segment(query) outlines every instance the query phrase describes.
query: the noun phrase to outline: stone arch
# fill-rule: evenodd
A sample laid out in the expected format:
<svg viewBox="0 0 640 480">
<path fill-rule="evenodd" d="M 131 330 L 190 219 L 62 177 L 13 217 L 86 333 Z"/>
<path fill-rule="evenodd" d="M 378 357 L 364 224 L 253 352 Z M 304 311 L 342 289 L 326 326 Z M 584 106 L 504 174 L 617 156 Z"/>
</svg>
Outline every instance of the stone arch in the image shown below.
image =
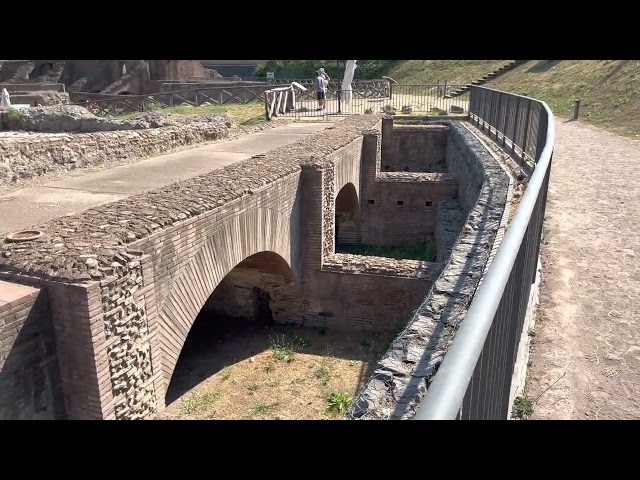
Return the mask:
<svg viewBox="0 0 640 480">
<path fill-rule="evenodd" d="M 226 276 L 237 266 L 246 259 L 260 252 L 271 252 L 281 257 L 291 272 L 294 283 L 300 286 L 300 277 L 297 265 L 299 244 L 296 238 L 292 239 L 290 219 L 276 210 L 261 208 L 257 208 L 242 213 L 234 217 L 212 234 L 173 283 L 170 291 L 164 299 L 159 315 L 161 364 L 165 390 L 169 384 L 179 356 L 194 321 L 211 295 Z M 164 393 L 157 392 L 157 402 L 164 401 Z M 154 369 L 159 367 L 156 359 Z"/>
<path fill-rule="evenodd" d="M 335 206 L 335 226 L 336 232 L 335 236 L 336 242 L 336 247 L 359 244 L 361 240 L 360 217 L 360 205 L 357 192 L 354 184 L 349 182 L 343 186 L 336 197 Z"/>
<path fill-rule="evenodd" d="M 54 67 L 53 63 L 44 63 L 35 68 L 31 73 L 30 78 L 36 78 L 48 75 L 49 73 Z"/>
</svg>

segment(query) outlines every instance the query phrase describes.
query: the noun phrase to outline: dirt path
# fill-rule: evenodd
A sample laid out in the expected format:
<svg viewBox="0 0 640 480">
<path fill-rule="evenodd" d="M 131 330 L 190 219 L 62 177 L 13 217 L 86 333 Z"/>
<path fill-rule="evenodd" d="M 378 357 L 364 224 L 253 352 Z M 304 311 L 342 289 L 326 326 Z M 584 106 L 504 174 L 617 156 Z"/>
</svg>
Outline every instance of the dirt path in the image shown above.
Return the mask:
<svg viewBox="0 0 640 480">
<path fill-rule="evenodd" d="M 535 404 L 533 419 L 640 419 L 640 232 L 640 148 L 627 140 L 579 122 L 556 121 L 557 133 L 545 224 L 546 244 L 542 247 L 543 277 L 540 314 L 536 323 L 525 394 L 534 399 L 557 381 Z"/>
</svg>

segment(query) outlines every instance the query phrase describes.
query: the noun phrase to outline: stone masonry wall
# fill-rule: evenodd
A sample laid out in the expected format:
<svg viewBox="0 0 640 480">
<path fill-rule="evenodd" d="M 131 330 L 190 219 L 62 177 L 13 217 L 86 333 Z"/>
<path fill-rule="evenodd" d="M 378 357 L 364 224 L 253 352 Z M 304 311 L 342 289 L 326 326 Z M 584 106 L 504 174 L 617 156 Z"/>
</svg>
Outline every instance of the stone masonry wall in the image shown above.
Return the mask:
<svg viewBox="0 0 640 480">
<path fill-rule="evenodd" d="M 44 289 L 9 283 L 0 280 L 0 420 L 15 420 L 58 419 L 64 418 L 64 407 L 61 396 L 59 375 L 52 328 L 50 322 L 50 316 L 47 293 Z"/>
<path fill-rule="evenodd" d="M 115 159 L 119 160 L 131 158 L 140 159 L 188 147 L 205 142 L 223 140 L 235 135 L 278 126 L 277 122 L 230 131 L 224 122 L 195 123 L 139 130 L 112 131 L 93 133 L 25 133 L 10 132 L 0 134 L 0 187 L 25 179 L 33 178 L 54 170 L 69 170 L 97 164 L 108 164 Z"/>
<path fill-rule="evenodd" d="M 457 158 L 469 168 L 468 177 L 471 181 L 462 183 L 469 188 L 461 188 L 461 192 L 471 196 L 459 199 L 465 205 L 471 205 L 464 227 L 454 243 L 450 256 L 443 271 L 435 281 L 429 293 L 409 320 L 407 326 L 392 343 L 388 351 L 378 363 L 371 378 L 360 393 L 347 415 L 346 419 L 404 419 L 412 417 L 424 397 L 430 380 L 437 370 L 466 312 L 481 279 L 490 256 L 507 202 L 509 179 L 506 173 L 475 137 L 457 122 L 451 122 L 450 138 L 454 138 L 458 145 L 464 143 L 467 158 Z M 482 179 L 479 195 L 473 198 L 472 179 Z"/>
<path fill-rule="evenodd" d="M 445 156 L 449 132 L 449 127 L 445 125 L 393 125 L 393 118 L 384 118 L 382 128 L 382 139 L 381 172 L 403 171 L 418 172 L 446 172 Z"/>
<path fill-rule="evenodd" d="M 116 267 L 119 273 L 101 282 L 101 296 L 104 313 L 104 328 L 109 366 L 109 374 L 113 399 L 114 414 L 116 419 L 141 419 L 152 415 L 156 410 L 156 400 L 151 355 L 150 334 L 144 296 L 135 293 L 142 288 L 143 277 L 141 262 L 135 255 L 124 253 L 119 255 L 122 259 Z"/>
<path fill-rule="evenodd" d="M 439 202 L 436 211 L 435 234 L 434 236 L 436 248 L 436 262 L 444 262 L 449 257 L 457 239 L 460 234 L 466 220 L 463 210 L 458 199 L 444 200 Z"/>
<path fill-rule="evenodd" d="M 478 142 L 475 138 L 473 143 L 469 143 L 469 132 L 461 128 L 452 128 L 448 137 L 446 152 L 447 167 L 449 174 L 458 179 L 458 198 L 462 207 L 464 212 L 468 213 L 475 205 L 482 187 L 487 180 L 491 182 L 492 178 L 487 178 L 485 167 L 482 163 L 477 163 L 477 153 L 474 149 Z"/>
</svg>

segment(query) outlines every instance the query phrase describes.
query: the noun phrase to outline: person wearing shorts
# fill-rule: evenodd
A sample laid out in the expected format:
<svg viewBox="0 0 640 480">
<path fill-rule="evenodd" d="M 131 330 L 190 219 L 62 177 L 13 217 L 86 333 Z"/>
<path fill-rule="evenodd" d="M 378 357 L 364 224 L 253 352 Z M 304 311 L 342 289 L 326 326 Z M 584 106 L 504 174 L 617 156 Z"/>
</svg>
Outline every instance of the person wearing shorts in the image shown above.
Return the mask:
<svg viewBox="0 0 640 480">
<path fill-rule="evenodd" d="M 320 71 L 316 71 L 316 78 L 314 84 L 316 92 L 318 104 L 316 111 L 320 111 L 324 109 L 325 105 L 327 80 L 324 77 Z"/>
</svg>

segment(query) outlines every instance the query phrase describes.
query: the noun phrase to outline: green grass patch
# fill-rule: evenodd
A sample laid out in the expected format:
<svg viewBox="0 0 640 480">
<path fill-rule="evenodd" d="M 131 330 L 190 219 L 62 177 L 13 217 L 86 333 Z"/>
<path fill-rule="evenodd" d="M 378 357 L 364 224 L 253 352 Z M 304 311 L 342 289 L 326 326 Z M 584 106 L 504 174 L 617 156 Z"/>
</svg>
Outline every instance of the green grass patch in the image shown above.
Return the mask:
<svg viewBox="0 0 640 480">
<path fill-rule="evenodd" d="M 273 411 L 278 405 L 277 402 L 272 404 L 260 403 L 251 408 L 250 415 L 252 417 L 263 416 Z"/>
<path fill-rule="evenodd" d="M 532 60 L 487 83 L 488 87 L 532 97 L 546 102 L 554 114 L 563 119 L 571 119 L 573 115 L 574 100 L 580 99 L 579 120 L 604 128 L 618 134 L 636 139 L 640 138 L 640 91 L 637 87 L 640 76 L 640 60 Z"/>
<path fill-rule="evenodd" d="M 383 247 L 364 245 L 360 245 L 338 246 L 337 253 L 345 253 L 357 255 L 382 257 L 396 259 L 414 260 L 431 262 L 435 261 L 436 253 L 435 243 L 432 238 L 423 243 L 407 247 Z"/>
<path fill-rule="evenodd" d="M 6 113 L 8 120 L 12 123 L 16 123 L 18 122 L 22 119 L 23 115 L 23 111 L 17 108 L 9 108 Z"/>
<path fill-rule="evenodd" d="M 512 411 L 512 416 L 513 418 L 525 420 L 531 417 L 533 413 L 533 401 L 529 398 L 525 396 L 519 396 L 515 398 Z"/>
<path fill-rule="evenodd" d="M 184 403 L 182 409 L 185 414 L 191 415 L 204 413 L 210 410 L 218 399 L 220 395 L 219 392 L 209 392 L 201 394 L 195 394 L 189 397 Z"/>
<path fill-rule="evenodd" d="M 407 60 L 401 62 L 389 71 L 388 75 L 399 83 L 404 84 L 442 84 L 446 81 L 450 85 L 463 85 L 480 78 L 504 65 L 508 64 L 511 60 Z"/>
</svg>

